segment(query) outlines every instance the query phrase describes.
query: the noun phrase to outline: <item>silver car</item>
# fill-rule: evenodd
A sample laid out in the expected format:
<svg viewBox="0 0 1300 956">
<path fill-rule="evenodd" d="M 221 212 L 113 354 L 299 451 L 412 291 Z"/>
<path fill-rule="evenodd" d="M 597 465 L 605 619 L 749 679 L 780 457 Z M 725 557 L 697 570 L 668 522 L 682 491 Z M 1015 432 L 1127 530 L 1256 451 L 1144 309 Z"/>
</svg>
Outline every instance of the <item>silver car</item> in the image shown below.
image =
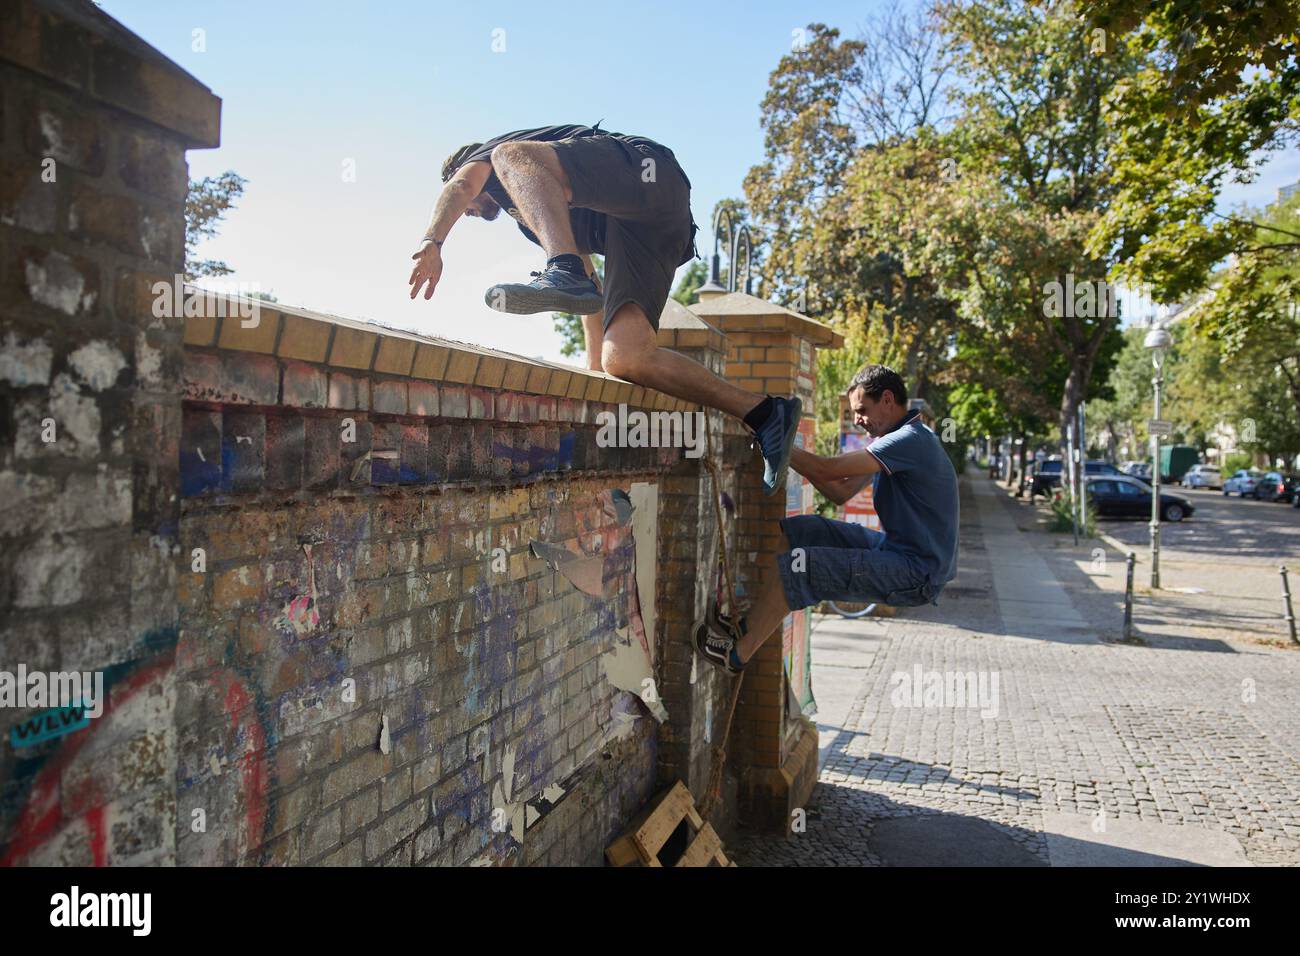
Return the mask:
<svg viewBox="0 0 1300 956">
<path fill-rule="evenodd" d="M 1220 489 L 1224 485 L 1219 469 L 1211 465 L 1203 464 L 1198 464 L 1193 466 L 1186 472 L 1181 480 L 1181 485 L 1186 488 L 1203 488 Z"/>
<path fill-rule="evenodd" d="M 1257 469 L 1239 469 L 1229 478 L 1223 482 L 1222 492 L 1225 497 L 1235 492 L 1242 497 L 1254 494 L 1256 486 L 1262 475 Z"/>
</svg>

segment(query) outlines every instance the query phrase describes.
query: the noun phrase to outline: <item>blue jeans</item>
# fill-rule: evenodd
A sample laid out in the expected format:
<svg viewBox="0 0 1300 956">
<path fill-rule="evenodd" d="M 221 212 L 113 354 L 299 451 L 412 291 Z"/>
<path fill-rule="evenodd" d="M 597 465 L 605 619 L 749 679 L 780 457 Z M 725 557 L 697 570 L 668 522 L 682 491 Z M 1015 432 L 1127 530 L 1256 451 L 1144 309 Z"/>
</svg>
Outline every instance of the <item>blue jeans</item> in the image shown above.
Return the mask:
<svg viewBox="0 0 1300 956">
<path fill-rule="evenodd" d="M 941 589 L 930 582 L 929 576 L 916 559 L 890 546 L 886 534 L 861 525 L 810 515 L 782 518 L 780 524 L 792 549 L 777 556 L 778 569 L 790 608 L 798 610 L 826 600 L 881 603 L 897 606 L 914 606 L 933 602 Z"/>
</svg>

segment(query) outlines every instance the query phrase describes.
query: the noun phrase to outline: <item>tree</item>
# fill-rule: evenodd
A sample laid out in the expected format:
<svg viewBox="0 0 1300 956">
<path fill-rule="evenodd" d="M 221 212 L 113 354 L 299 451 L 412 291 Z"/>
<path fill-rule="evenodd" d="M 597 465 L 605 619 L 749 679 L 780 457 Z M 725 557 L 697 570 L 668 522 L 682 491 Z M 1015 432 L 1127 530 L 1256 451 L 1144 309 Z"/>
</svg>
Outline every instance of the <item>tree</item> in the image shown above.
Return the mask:
<svg viewBox="0 0 1300 956">
<path fill-rule="evenodd" d="M 698 289 L 705 284 L 708 278 L 708 267 L 703 259 L 692 260 L 671 296 L 681 304 L 688 307 L 698 301 Z"/>
<path fill-rule="evenodd" d="M 185 236 L 185 281 L 194 282 L 198 277 L 228 275 L 233 271 L 226 263 L 216 260 L 196 260 L 194 254 L 200 242 L 215 235 L 221 221 L 242 193 L 247 180 L 229 170 L 219 176 L 190 181 L 185 206 L 186 231 Z"/>
<path fill-rule="evenodd" d="M 885 156 L 940 121 L 946 65 L 929 11 L 901 14 L 894 9 L 872 19 L 858 40 L 840 40 L 838 31 L 814 22 L 802 32 L 803 41 L 779 62 L 762 105 L 766 160 L 751 169 L 745 180 L 746 205 L 753 211 L 756 237 L 763 240 L 760 269 L 767 295 L 829 323 L 846 335 L 843 350 L 819 353 L 819 445 L 830 451 L 838 430 L 838 396 L 854 372 L 869 361 L 898 368 L 913 394 L 934 401 L 940 389 L 933 376 L 951 349 L 956 314 L 952 302 L 939 297 L 932 277 L 919 270 L 890 223 L 882 220 L 880 188 L 900 189 L 894 177 L 921 178 L 907 170 L 904 156 Z"/>
<path fill-rule="evenodd" d="M 1212 269 L 1229 255 L 1245 260 L 1278 245 L 1293 246 L 1297 236 L 1279 233 L 1261 238 L 1257 223 L 1243 217 L 1216 213 L 1215 205 L 1223 184 L 1251 180 L 1257 154 L 1272 152 L 1295 142 L 1300 120 L 1300 6 L 1290 0 L 1079 0 L 1078 12 L 1105 43 L 1132 45 L 1142 58 L 1141 70 L 1109 93 L 1104 106 L 1106 121 L 1119 132 L 1113 152 L 1116 192 L 1107 210 L 1094 226 L 1088 247 L 1095 255 L 1115 256 L 1114 276 L 1135 286 L 1146 285 L 1158 301 L 1180 301 L 1205 286 Z"/>
<path fill-rule="evenodd" d="M 1094 437 L 1088 443 L 1094 447 L 1104 444 L 1113 459 L 1144 458 L 1148 436 L 1145 421 L 1151 417 L 1153 396 L 1151 355 L 1143 344 L 1147 328 L 1135 326 L 1123 331 L 1123 344 L 1103 388 L 1096 399 L 1088 402 L 1086 424 Z M 1169 405 L 1178 409 L 1180 423 L 1187 404 L 1169 393 Z M 1099 439 L 1103 433 L 1108 440 L 1103 443 Z M 1175 363 L 1172 358 L 1167 365 L 1171 368 Z"/>
<path fill-rule="evenodd" d="M 1064 358 L 1067 371 L 1060 396 L 1058 422 L 1062 437 L 1075 419 L 1079 402 L 1089 396 L 1094 372 L 1105 378 L 1106 364 L 1120 345 L 1113 294 L 1104 281 L 1110 264 L 1105 256 L 1087 252 L 1086 240 L 1113 194 L 1109 153 L 1115 137 L 1104 121 L 1103 104 L 1111 89 L 1136 73 L 1137 61 L 1121 42 L 1099 51 L 1091 42 L 1084 23 L 1059 9 L 1043 13 L 1022 0 L 982 0 L 943 8 L 943 20 L 963 83 L 954 94 L 963 109 L 952 134 L 961 175 L 982 179 L 980 203 L 966 208 L 981 237 L 982 252 L 966 266 L 976 299 L 992 306 L 988 322 L 1011 342 L 1043 342 Z"/>
<path fill-rule="evenodd" d="M 1260 436 L 1261 450 L 1274 454 L 1297 450 L 1288 436 L 1300 428 L 1300 243 L 1270 243 L 1268 237 L 1279 234 L 1300 235 L 1300 194 L 1266 208 L 1249 214 L 1257 225 L 1248 241 L 1258 245 L 1254 254 L 1238 258 L 1214 275 L 1212 288 L 1193 310 L 1189 320 L 1195 332 L 1216 344 L 1223 359 L 1224 371 L 1248 387 L 1238 391 L 1254 397 L 1254 406 L 1260 418 L 1270 420 L 1269 437 Z"/>
</svg>

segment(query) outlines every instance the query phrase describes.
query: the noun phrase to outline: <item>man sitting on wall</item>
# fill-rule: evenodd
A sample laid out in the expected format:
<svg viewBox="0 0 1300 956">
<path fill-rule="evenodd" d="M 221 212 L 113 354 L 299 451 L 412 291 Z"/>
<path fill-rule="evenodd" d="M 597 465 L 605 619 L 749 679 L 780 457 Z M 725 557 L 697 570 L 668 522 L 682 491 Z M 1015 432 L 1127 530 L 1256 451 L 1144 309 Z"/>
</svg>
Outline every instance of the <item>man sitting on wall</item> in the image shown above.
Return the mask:
<svg viewBox="0 0 1300 956">
<path fill-rule="evenodd" d="M 732 637 L 731 621 L 711 606 L 704 622 L 695 627 L 696 648 L 708 661 L 737 674 L 791 610 L 804 608 L 828 599 L 906 606 L 934 603 L 945 585 L 955 576 L 958 541 L 958 494 L 956 473 L 936 434 L 919 421 L 920 409 L 908 411 L 906 389 L 900 375 L 885 366 L 867 365 L 853 378 L 848 390 L 855 423 L 876 438 L 868 449 L 827 458 L 797 448 L 792 451 L 791 468 L 809 479 L 819 491 L 836 504 L 843 504 L 873 480 L 873 500 L 885 532 L 815 515 L 787 517 L 779 522 L 791 549 L 776 556 L 776 575 L 768 575 L 751 609 L 738 622 L 739 639 Z"/>
</svg>

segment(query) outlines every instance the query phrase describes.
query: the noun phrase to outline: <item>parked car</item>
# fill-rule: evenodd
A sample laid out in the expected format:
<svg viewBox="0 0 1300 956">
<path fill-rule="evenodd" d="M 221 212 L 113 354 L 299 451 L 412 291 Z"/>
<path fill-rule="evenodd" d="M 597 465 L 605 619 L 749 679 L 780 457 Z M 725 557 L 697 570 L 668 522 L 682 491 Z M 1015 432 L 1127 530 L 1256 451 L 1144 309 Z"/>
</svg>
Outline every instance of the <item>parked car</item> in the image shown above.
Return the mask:
<svg viewBox="0 0 1300 956">
<path fill-rule="evenodd" d="M 1202 488 L 1221 489 L 1223 484 L 1221 473 L 1216 466 L 1205 464 L 1195 464 L 1184 475 L 1180 484 L 1185 488 Z"/>
<path fill-rule="evenodd" d="M 1031 500 L 1038 495 L 1049 497 L 1053 488 L 1059 486 L 1063 474 L 1069 474 L 1065 469 L 1065 463 L 1060 457 L 1054 457 L 1038 463 L 1029 482 L 1029 488 Z M 1085 475 L 1117 475 L 1122 474 L 1113 464 L 1100 460 L 1090 460 L 1085 463 Z"/>
<path fill-rule="evenodd" d="M 1255 469 L 1239 469 L 1229 478 L 1223 482 L 1222 492 L 1225 497 L 1233 493 L 1239 494 L 1242 498 L 1248 495 L 1254 495 L 1256 484 L 1262 476 L 1260 472 Z"/>
<path fill-rule="evenodd" d="M 1140 461 L 1129 461 L 1121 464 L 1120 469 L 1121 473 L 1147 481 L 1151 481 L 1152 469 L 1150 462 Z"/>
<path fill-rule="evenodd" d="M 1153 487 L 1131 476 L 1117 475 L 1102 475 L 1086 477 L 1086 492 L 1094 504 L 1099 516 L 1150 518 Z M 1181 496 L 1161 491 L 1160 499 L 1161 517 L 1163 521 L 1178 522 L 1192 515 L 1195 509 L 1191 502 Z"/>
<path fill-rule="evenodd" d="M 1292 475 L 1285 475 L 1280 472 L 1272 471 L 1264 474 L 1256 484 L 1254 491 L 1254 497 L 1259 500 L 1289 502 L 1293 500 L 1298 479 Z"/>
</svg>

